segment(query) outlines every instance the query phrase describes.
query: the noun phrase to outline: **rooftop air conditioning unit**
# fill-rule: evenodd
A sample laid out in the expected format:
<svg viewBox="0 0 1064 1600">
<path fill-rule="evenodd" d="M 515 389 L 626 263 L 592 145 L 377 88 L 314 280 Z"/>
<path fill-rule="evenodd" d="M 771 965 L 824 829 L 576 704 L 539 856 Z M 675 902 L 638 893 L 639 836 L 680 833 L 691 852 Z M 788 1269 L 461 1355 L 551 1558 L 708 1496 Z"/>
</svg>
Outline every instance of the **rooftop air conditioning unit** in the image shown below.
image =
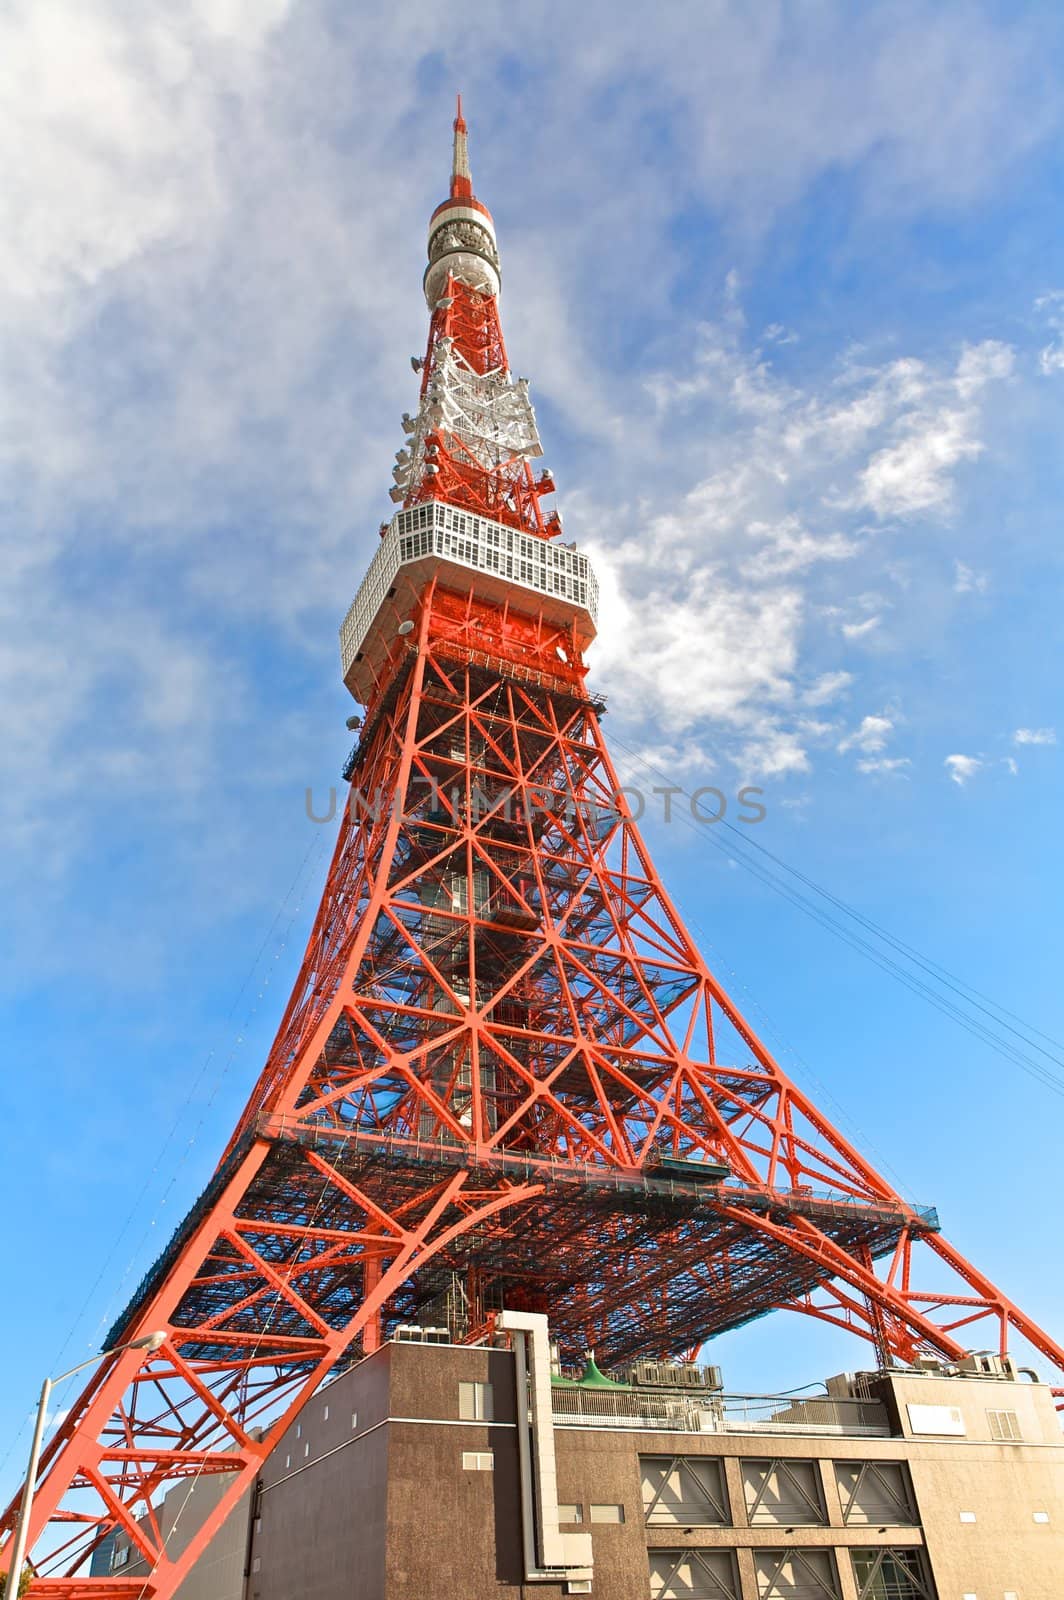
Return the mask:
<svg viewBox="0 0 1064 1600">
<path fill-rule="evenodd" d="M 960 1358 L 957 1365 L 961 1374 L 1003 1379 L 1015 1379 L 1015 1369 L 1010 1357 L 992 1352 L 971 1352 Z"/>
</svg>

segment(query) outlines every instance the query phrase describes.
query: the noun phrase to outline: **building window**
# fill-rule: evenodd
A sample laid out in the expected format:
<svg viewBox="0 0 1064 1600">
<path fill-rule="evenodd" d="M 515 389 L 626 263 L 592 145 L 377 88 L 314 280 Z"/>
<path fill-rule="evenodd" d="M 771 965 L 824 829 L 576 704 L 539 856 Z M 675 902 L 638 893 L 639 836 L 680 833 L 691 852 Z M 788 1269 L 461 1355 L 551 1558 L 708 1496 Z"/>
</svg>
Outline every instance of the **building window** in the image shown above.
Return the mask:
<svg viewBox="0 0 1064 1600">
<path fill-rule="evenodd" d="M 858 1600 L 934 1600 L 934 1592 L 929 1581 L 921 1551 L 917 1549 L 899 1549 L 882 1548 L 869 1550 L 854 1549 L 851 1553 L 854 1575 L 858 1591 Z"/>
<path fill-rule="evenodd" d="M 783 1459 L 756 1460 L 741 1463 L 749 1524 L 779 1526 L 821 1524 L 826 1521 L 815 1462 Z"/>
<path fill-rule="evenodd" d="M 330 1409 L 328 1403 L 323 1406 L 322 1421 L 328 1421 L 329 1419 Z"/>
<path fill-rule="evenodd" d="M 461 1420 L 478 1421 L 493 1421 L 493 1404 L 492 1387 L 489 1383 L 475 1382 L 460 1382 L 459 1387 L 459 1416 Z"/>
<path fill-rule="evenodd" d="M 466 1451 L 462 1453 L 462 1466 L 464 1470 L 481 1471 L 493 1471 L 493 1452 L 489 1451 L 484 1452 Z"/>
<path fill-rule="evenodd" d="M 1022 1437 L 1017 1414 L 1013 1411 L 1001 1410 L 987 1410 L 987 1416 L 991 1438 L 998 1441 L 1020 1441 Z"/>
<path fill-rule="evenodd" d="M 734 1557 L 730 1551 L 652 1550 L 649 1554 L 651 1600 L 737 1600 L 739 1593 Z"/>
<path fill-rule="evenodd" d="M 970 1510 L 961 1510 L 959 1513 L 959 1521 L 964 1524 L 973 1524 L 977 1522 L 976 1514 Z"/>
<path fill-rule="evenodd" d="M 573 1503 L 559 1503 L 558 1510 L 560 1524 L 573 1525 L 582 1524 L 583 1520 L 582 1505 Z"/>
<path fill-rule="evenodd" d="M 844 1522 L 848 1525 L 909 1525 L 917 1521 L 905 1466 L 899 1462 L 837 1462 L 835 1469 Z"/>
<path fill-rule="evenodd" d="M 1033 1521 L 1038 1524 L 1048 1524 L 1050 1520 L 1049 1514 L 1043 1510 L 1039 1510 L 1032 1513 Z"/>
<path fill-rule="evenodd" d="M 836 1571 L 832 1553 L 826 1550 L 756 1550 L 754 1554 L 759 1600 L 837 1600 L 839 1593 Z"/>
<path fill-rule="evenodd" d="M 612 1503 L 591 1503 L 590 1508 L 590 1523 L 595 1524 L 622 1524 L 625 1520 L 623 1505 Z"/>
<path fill-rule="evenodd" d="M 714 1458 L 696 1457 L 645 1456 L 640 1458 L 643 1506 L 648 1525 L 710 1526 L 727 1524 L 729 1520 L 727 1499 L 720 1461 Z"/>
<path fill-rule="evenodd" d="M 131 1546 L 127 1544 L 119 1545 L 116 1544 L 113 1549 L 110 1563 L 112 1571 L 117 1569 L 123 1566 L 129 1562 L 131 1550 Z"/>
</svg>

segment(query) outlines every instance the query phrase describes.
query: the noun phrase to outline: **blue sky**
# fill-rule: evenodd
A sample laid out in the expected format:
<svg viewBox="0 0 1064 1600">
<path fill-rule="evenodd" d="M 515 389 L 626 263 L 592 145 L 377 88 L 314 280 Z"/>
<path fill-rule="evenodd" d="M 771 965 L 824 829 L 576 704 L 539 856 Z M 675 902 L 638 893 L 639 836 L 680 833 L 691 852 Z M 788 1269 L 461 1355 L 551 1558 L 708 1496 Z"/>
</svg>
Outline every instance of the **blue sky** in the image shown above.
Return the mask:
<svg viewBox="0 0 1064 1600">
<path fill-rule="evenodd" d="M 1064 1038 L 1058 969 L 1062 791 L 1059 633 L 1064 365 L 1061 111 L 1051 78 L 1064 27 L 1056 5 L 663 4 L 653 26 L 600 4 L 479 7 L 477 25 L 442 34 L 439 10 L 414 0 L 388 18 L 309 0 L 16 4 L 0 20 L 4 143 L 22 153 L 4 174 L 0 239 L 3 824 L 6 1206 L 17 1317 L 4 1319 L 3 1439 L 23 1423 L 41 1375 L 87 1355 L 211 1170 L 262 1060 L 296 969 L 332 838 L 304 816 L 304 789 L 335 784 L 348 745 L 335 630 L 372 551 L 426 324 L 420 290 L 425 220 L 445 191 L 453 91 L 464 91 L 476 188 L 495 213 L 503 256 L 505 325 L 514 369 L 529 376 L 568 534 L 593 548 L 608 602 L 592 666 L 618 756 L 647 758 L 682 782 L 764 786 L 762 843 L 1049 1034 Z M 804 1085 L 917 1200 L 938 1203 L 948 1234 L 1045 1326 L 1060 1331 L 1057 1097 L 866 963 L 693 831 L 648 820 L 659 864 L 720 974 Z M 860 1347 L 792 1317 L 720 1342 L 731 1388 L 802 1382 L 865 1360 Z"/>
</svg>

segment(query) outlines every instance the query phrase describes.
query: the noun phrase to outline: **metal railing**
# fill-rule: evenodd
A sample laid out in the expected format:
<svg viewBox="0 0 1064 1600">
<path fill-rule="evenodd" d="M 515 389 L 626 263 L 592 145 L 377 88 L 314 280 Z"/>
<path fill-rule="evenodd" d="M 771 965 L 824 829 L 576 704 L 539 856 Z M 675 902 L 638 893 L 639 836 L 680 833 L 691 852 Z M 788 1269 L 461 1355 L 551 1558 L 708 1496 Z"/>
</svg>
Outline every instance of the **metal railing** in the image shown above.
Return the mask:
<svg viewBox="0 0 1064 1600">
<path fill-rule="evenodd" d="M 692 1433 L 796 1433 L 885 1437 L 891 1434 L 885 1406 L 877 1402 L 825 1396 L 794 1400 L 785 1397 L 707 1394 L 666 1394 L 635 1389 L 599 1390 L 578 1386 L 556 1385 L 552 1387 L 552 1406 L 556 1426 Z"/>
<path fill-rule="evenodd" d="M 776 1396 L 750 1396 L 730 1395 L 723 1397 L 726 1430 L 738 1432 L 797 1432 L 878 1436 L 889 1436 L 891 1431 L 886 1407 L 878 1401 L 824 1395 L 793 1399 Z"/>
</svg>

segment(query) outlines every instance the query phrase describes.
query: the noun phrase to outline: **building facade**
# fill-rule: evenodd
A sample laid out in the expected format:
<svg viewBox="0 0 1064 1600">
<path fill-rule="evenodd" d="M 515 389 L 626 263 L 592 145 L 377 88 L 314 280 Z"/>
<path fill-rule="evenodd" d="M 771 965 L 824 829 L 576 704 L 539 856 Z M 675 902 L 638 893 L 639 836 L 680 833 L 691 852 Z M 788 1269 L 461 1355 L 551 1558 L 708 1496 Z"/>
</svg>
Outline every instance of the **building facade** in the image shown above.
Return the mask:
<svg viewBox="0 0 1064 1600">
<path fill-rule="evenodd" d="M 554 1473 L 537 1482 L 530 1500 L 524 1496 L 521 1431 L 535 1436 L 536 1418 L 516 1397 L 529 1383 L 514 1348 L 458 1347 L 412 1329 L 356 1364 L 317 1393 L 269 1457 L 254 1495 L 239 1506 L 179 1591 L 181 1600 L 550 1600 L 578 1592 L 616 1600 L 1059 1600 L 1064 1593 L 1064 1445 L 1049 1386 L 1008 1376 L 897 1371 L 832 1378 L 821 1398 L 730 1398 L 696 1368 L 644 1363 L 640 1381 L 614 1385 L 592 1368 L 584 1383 L 554 1376 L 549 1386 Z M 584 1535 L 585 1568 L 530 1576 L 528 1520 L 541 1520 L 552 1490 L 562 1538 Z M 216 1492 L 208 1482 L 183 1495 L 175 1539 L 191 1538 Z M 121 1535 L 106 1556 L 121 1567 L 128 1559 Z"/>
</svg>

